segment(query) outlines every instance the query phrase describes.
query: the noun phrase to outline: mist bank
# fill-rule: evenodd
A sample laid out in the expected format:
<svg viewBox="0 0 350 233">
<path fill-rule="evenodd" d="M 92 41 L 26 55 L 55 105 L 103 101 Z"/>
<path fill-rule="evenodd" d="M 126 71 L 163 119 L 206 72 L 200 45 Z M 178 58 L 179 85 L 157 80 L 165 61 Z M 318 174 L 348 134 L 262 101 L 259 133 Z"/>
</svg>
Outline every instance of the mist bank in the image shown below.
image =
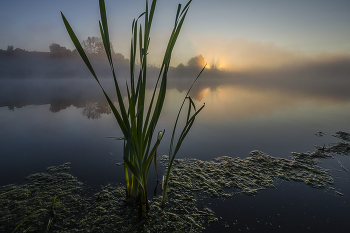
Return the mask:
<svg viewBox="0 0 350 233">
<path fill-rule="evenodd" d="M 12 51 L 8 51 L 0 50 L 0 79 L 18 79 L 41 78 L 45 78 L 49 79 L 56 78 L 85 78 L 90 77 L 91 74 L 77 52 L 72 52 L 68 54 L 47 52 L 29 52 L 18 48 Z M 94 67 L 97 74 L 101 77 L 106 77 L 110 74 L 110 70 L 107 58 L 98 54 L 88 54 L 89 59 Z M 124 58 L 124 56 L 118 53 L 112 55 L 115 62 L 115 66 L 118 76 L 119 72 L 125 72 L 128 70 L 129 60 Z M 126 74 L 119 74 L 124 75 Z"/>
<path fill-rule="evenodd" d="M 0 54 L 1 59 L 0 70 L 12 70 L 6 75 L 0 74 L 0 107 L 7 107 L 11 110 L 28 105 L 36 105 L 49 104 L 51 112 L 57 112 L 70 106 L 74 106 L 78 108 L 88 108 L 99 113 L 108 113 L 106 101 L 98 85 L 79 56 L 71 56 L 67 57 L 53 56 L 49 53 L 27 52 L 20 55 Z M 293 64 L 273 69 L 258 69 L 241 72 L 226 71 L 215 68 L 205 69 L 193 88 L 190 95 L 199 102 L 209 92 L 215 92 L 224 88 L 239 92 L 250 93 L 253 97 L 255 92 L 262 96 L 269 96 L 273 93 L 272 99 L 297 97 L 304 100 L 315 100 L 327 103 L 342 103 L 350 101 L 350 93 L 347 89 L 350 85 L 350 58 L 345 56 L 329 59 L 316 59 L 300 64 Z M 200 55 L 191 59 L 185 65 L 181 64 L 176 67 L 170 67 L 168 75 L 168 89 L 175 89 L 181 93 L 185 93 L 202 69 L 204 58 Z M 107 59 L 96 57 L 91 62 L 98 76 L 102 78 L 101 82 L 107 93 L 113 98 L 115 94 L 114 85 Z M 114 59 L 117 79 L 123 95 L 126 97 L 125 83 L 129 82 L 129 65 L 127 59 Z M 151 65 L 147 70 L 149 79 L 147 85 L 147 89 L 152 90 L 159 75 L 160 68 Z M 15 72 L 14 76 L 11 72 Z"/>
<path fill-rule="evenodd" d="M 272 69 L 252 69 L 248 71 L 240 72 L 236 72 L 224 71 L 216 69 L 206 69 L 202 74 L 199 80 L 194 87 L 194 92 L 199 99 L 201 91 L 208 88 L 213 91 L 222 86 L 233 86 L 250 89 L 252 91 L 256 90 L 263 91 L 278 91 L 282 94 L 287 93 L 310 98 L 323 98 L 332 101 L 346 101 L 350 100 L 350 94 L 349 90 L 350 82 L 350 57 L 346 56 L 341 56 L 328 59 L 316 59 L 310 60 L 302 64 L 292 64 Z M 199 71 L 199 67 L 196 68 L 187 66 L 180 65 L 170 70 L 169 75 L 169 84 L 180 91 L 187 90 L 188 86 Z"/>
</svg>

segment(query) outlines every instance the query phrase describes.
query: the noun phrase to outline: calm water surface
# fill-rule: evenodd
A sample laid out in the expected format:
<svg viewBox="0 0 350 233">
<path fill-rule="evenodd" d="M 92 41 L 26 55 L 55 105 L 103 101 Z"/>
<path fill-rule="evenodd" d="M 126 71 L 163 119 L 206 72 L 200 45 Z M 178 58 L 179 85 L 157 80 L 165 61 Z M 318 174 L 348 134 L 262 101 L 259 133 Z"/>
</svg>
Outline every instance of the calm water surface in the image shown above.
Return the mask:
<svg viewBox="0 0 350 233">
<path fill-rule="evenodd" d="M 106 107 L 106 103 L 95 81 L 79 79 L 50 80 L 46 79 L 8 80 L 0 80 L 0 146 L 1 150 L 0 163 L 0 185 L 25 182 L 24 177 L 33 172 L 43 172 L 46 167 L 71 162 L 71 173 L 84 182 L 95 187 L 110 182 L 123 182 L 123 168 L 115 163 L 122 163 L 122 143 L 105 137 L 110 136 L 122 136 L 117 124 Z M 312 86 L 299 88 L 296 84 L 289 89 L 287 84 L 265 85 L 221 80 L 212 85 L 205 78 L 191 94 L 195 99 L 197 107 L 206 104 L 178 154 L 178 158 L 192 157 L 207 160 L 222 156 L 247 158 L 251 150 L 259 150 L 275 157 L 289 158 L 291 152 L 301 152 L 314 151 L 314 146 L 339 141 L 332 134 L 339 130 L 350 132 L 350 98 L 345 94 L 340 94 L 344 84 L 339 83 L 339 89 L 325 86 L 323 92 Z M 208 228 L 209 233 L 219 230 L 225 232 L 241 231 L 246 232 L 330 232 L 334 230 L 346 232 L 346 222 L 350 207 L 349 174 L 342 170 L 336 160 L 321 160 L 320 166 L 329 169 L 335 180 L 334 188 L 345 195 L 340 196 L 326 189 L 316 190 L 302 183 L 281 181 L 276 181 L 276 187 L 264 190 L 254 197 L 239 194 L 231 199 L 204 199 L 201 204 L 213 209 L 221 220 Z M 166 129 L 166 133 L 159 150 L 159 154 L 167 154 L 170 135 L 177 111 L 186 92 L 177 80 L 170 84 L 164 110 L 158 126 L 159 130 Z M 350 170 L 350 158 L 338 156 L 339 161 Z M 108 92 L 113 90 L 109 82 L 104 80 Z M 319 131 L 326 133 L 322 138 L 314 135 Z M 154 179 L 155 174 L 151 174 L 150 180 Z"/>
</svg>

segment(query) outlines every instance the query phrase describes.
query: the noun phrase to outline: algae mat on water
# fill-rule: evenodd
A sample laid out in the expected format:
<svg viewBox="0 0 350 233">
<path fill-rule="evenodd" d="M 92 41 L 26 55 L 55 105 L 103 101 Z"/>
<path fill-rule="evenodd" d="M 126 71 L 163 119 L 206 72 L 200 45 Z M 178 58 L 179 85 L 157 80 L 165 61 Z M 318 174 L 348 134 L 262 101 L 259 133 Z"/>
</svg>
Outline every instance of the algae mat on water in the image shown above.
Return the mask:
<svg viewBox="0 0 350 233">
<path fill-rule="evenodd" d="M 216 197 L 221 196 L 226 197 L 230 197 L 234 194 L 244 193 L 250 195 L 255 195 L 258 191 L 267 187 L 274 187 L 274 180 L 278 178 L 284 180 L 291 180 L 305 183 L 315 188 L 322 188 L 333 183 L 333 178 L 327 171 L 317 165 L 319 159 L 332 158 L 336 155 L 350 155 L 350 134 L 342 131 L 337 131 L 333 136 L 343 141 L 331 143 L 327 146 L 316 146 L 316 150 L 311 153 L 300 153 L 292 152 L 291 159 L 279 158 L 273 157 L 257 150 L 250 152 L 251 157 L 243 159 L 227 157 L 227 156 L 217 158 L 212 161 L 203 161 L 196 159 L 176 159 L 173 167 L 170 185 L 171 185 L 170 191 L 177 196 L 181 196 L 185 191 L 190 195 L 189 191 L 194 190 L 201 190 L 212 197 Z M 224 192 L 225 188 L 233 188 L 238 189 L 238 192 Z M 160 158 L 165 162 L 167 159 L 167 155 Z M 343 169 L 350 173 L 342 164 L 340 164 Z M 335 193 L 342 195 L 340 192 L 335 191 Z M 325 133 L 319 132 L 321 136 Z"/>
<path fill-rule="evenodd" d="M 33 174 L 27 177 L 28 183 L 21 185 L 9 185 L 0 187 L 0 232 L 10 232 L 23 220 L 29 215 L 39 209 L 48 208 L 52 205 L 52 198 L 57 195 L 57 202 L 60 203 L 55 209 L 56 217 L 50 232 L 132 232 L 136 231 L 149 232 L 201 232 L 204 228 L 202 225 L 204 220 L 213 221 L 217 220 L 211 210 L 205 208 L 200 210 L 197 207 L 197 200 L 188 200 L 169 198 L 168 205 L 164 210 L 160 208 L 161 204 L 161 196 L 156 197 L 151 200 L 148 219 L 140 224 L 138 216 L 138 208 L 136 204 L 125 199 L 125 188 L 121 185 L 114 186 L 110 184 L 102 187 L 101 191 L 91 196 L 79 194 L 84 191 L 85 185 L 77 180 L 77 178 L 63 171 L 68 170 L 69 163 L 60 166 L 47 168 L 47 172 Z M 50 216 L 46 212 L 42 212 L 34 215 L 25 222 L 16 232 L 44 232 Z"/>
<path fill-rule="evenodd" d="M 198 190 L 202 190 L 212 197 L 222 196 L 229 197 L 238 193 L 244 193 L 250 195 L 255 195 L 261 189 L 268 187 L 274 187 L 274 179 L 279 178 L 285 180 L 302 181 L 315 188 L 320 188 L 324 187 L 328 184 L 333 184 L 333 177 L 324 170 L 319 167 L 310 165 L 294 160 L 290 160 L 282 158 L 276 158 L 259 151 L 253 151 L 249 154 L 253 156 L 244 159 L 227 157 L 227 156 L 214 159 L 214 161 L 203 161 L 196 159 L 178 159 L 173 169 L 171 178 L 172 193 L 185 192 L 192 189 Z M 224 188 L 237 188 L 240 192 L 224 192 Z"/>
<path fill-rule="evenodd" d="M 140 223 L 138 216 L 138 208 L 135 203 L 125 200 L 125 188 L 120 185 L 105 185 L 95 195 L 82 194 L 86 186 L 75 177 L 66 172 L 69 168 L 69 163 L 56 167 L 49 167 L 45 173 L 32 174 L 27 177 L 28 183 L 21 185 L 9 185 L 0 187 L 0 232 L 10 232 L 27 216 L 40 208 L 49 208 L 52 204 L 53 197 L 57 195 L 57 202 L 61 204 L 55 207 L 56 218 L 51 232 L 172 232 L 200 232 L 204 230 L 206 225 L 213 221 L 218 221 L 213 212 L 208 208 L 199 204 L 198 191 L 211 197 L 231 197 L 235 194 L 242 193 L 250 195 L 254 195 L 261 189 L 274 186 L 274 180 L 279 179 L 305 182 L 315 188 L 321 188 L 334 183 L 331 175 L 317 165 L 317 159 L 332 157 L 337 154 L 348 155 L 350 150 L 349 139 L 350 134 L 338 131 L 335 136 L 343 141 L 316 148 L 314 153 L 292 153 L 292 159 L 276 158 L 259 151 L 252 151 L 250 157 L 244 159 L 227 157 L 222 157 L 209 161 L 203 161 L 196 159 L 175 159 L 169 185 L 169 197 L 165 210 L 161 209 L 161 196 L 157 196 L 150 201 L 150 211 L 147 219 Z M 43 232 L 50 216 L 45 212 L 41 212 L 28 219 L 17 232 Z M 226 188 L 236 188 L 235 192 L 228 192 Z M 168 159 L 164 155 L 160 160 L 164 162 Z"/>
</svg>

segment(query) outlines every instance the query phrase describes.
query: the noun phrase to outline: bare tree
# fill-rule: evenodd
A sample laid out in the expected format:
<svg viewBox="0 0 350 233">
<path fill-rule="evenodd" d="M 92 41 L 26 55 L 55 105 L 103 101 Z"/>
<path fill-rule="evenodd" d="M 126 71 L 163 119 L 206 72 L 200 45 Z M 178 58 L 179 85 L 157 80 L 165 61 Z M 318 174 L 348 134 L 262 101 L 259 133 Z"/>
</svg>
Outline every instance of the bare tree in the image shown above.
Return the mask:
<svg viewBox="0 0 350 233">
<path fill-rule="evenodd" d="M 104 55 L 105 53 L 105 51 L 102 39 L 100 37 L 96 37 L 92 36 L 94 37 L 88 37 L 87 39 L 82 41 L 82 46 L 86 53 L 91 54 Z M 114 52 L 112 44 L 110 42 L 111 50 L 112 54 L 114 54 Z"/>
</svg>

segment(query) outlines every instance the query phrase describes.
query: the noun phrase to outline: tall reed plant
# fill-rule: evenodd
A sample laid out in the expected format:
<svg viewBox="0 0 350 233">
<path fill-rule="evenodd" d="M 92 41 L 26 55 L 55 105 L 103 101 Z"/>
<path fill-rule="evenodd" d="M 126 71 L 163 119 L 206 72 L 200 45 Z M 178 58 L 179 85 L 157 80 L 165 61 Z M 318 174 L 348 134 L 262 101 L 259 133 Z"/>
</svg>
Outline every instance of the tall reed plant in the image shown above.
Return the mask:
<svg viewBox="0 0 350 233">
<path fill-rule="evenodd" d="M 148 176 L 152 159 L 156 156 L 156 151 L 163 137 L 164 131 L 159 131 L 156 139 L 153 139 L 158 121 L 163 107 L 167 89 L 168 72 L 172 53 L 192 0 L 187 3 L 183 9 L 179 3 L 175 19 L 175 23 L 170 37 L 167 46 L 156 84 L 154 88 L 150 103 L 146 106 L 147 59 L 150 40 L 150 33 L 157 0 L 153 0 L 150 8 L 147 0 L 146 1 L 146 10 L 138 18 L 133 20 L 132 25 L 132 33 L 130 55 L 130 80 L 126 83 L 127 95 L 127 104 L 124 104 L 123 99 L 113 66 L 105 4 L 104 0 L 99 0 L 101 20 L 99 22 L 99 27 L 105 50 L 109 63 L 114 81 L 115 89 L 117 97 L 117 105 L 114 104 L 103 88 L 90 62 L 73 30 L 63 14 L 61 13 L 64 24 L 77 50 L 93 76 L 101 88 L 116 119 L 123 134 L 124 144 L 123 154 L 125 179 L 126 183 L 126 195 L 136 199 L 141 202 L 142 217 L 145 218 L 149 207 L 147 197 L 147 184 Z M 173 147 L 175 131 L 179 115 L 174 126 L 170 149 L 171 153 L 167 173 L 165 186 L 167 185 L 172 162 L 185 137 L 193 124 L 196 116 L 202 109 L 204 105 L 196 111 L 195 106 L 191 98 L 187 94 L 184 101 L 188 99 L 190 103 L 186 123 L 184 128 L 177 142 L 174 151 Z M 137 54 L 140 61 L 139 74 L 135 72 Z M 144 16 L 144 22 L 143 27 L 138 21 Z M 165 203 L 166 190 L 163 195 L 163 207 Z M 194 114 L 190 115 L 193 108 L 195 110 Z M 183 104 L 180 109 L 179 114 L 182 108 Z"/>
</svg>

